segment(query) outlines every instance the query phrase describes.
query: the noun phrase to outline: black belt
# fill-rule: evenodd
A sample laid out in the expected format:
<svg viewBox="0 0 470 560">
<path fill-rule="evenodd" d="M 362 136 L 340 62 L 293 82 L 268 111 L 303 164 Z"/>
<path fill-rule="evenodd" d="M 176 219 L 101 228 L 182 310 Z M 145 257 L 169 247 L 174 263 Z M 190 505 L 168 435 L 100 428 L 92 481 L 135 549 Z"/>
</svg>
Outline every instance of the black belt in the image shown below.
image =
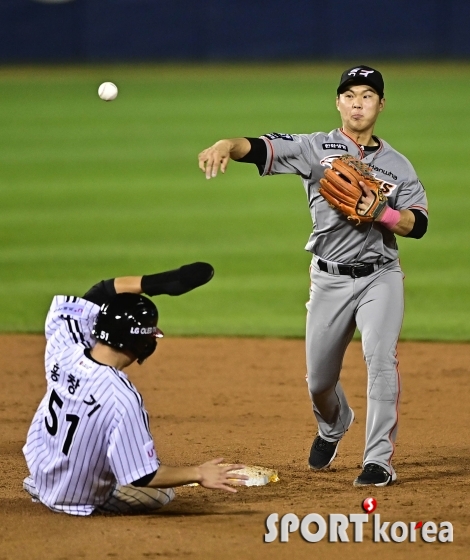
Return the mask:
<svg viewBox="0 0 470 560">
<path fill-rule="evenodd" d="M 369 264 L 361 263 L 354 265 L 335 265 L 338 271 L 338 274 L 343 275 L 348 275 L 354 278 L 358 278 L 367 276 L 374 272 L 375 268 L 375 264 Z M 318 259 L 317 263 L 321 271 L 329 272 L 328 267 L 326 262 L 320 259 Z"/>
</svg>

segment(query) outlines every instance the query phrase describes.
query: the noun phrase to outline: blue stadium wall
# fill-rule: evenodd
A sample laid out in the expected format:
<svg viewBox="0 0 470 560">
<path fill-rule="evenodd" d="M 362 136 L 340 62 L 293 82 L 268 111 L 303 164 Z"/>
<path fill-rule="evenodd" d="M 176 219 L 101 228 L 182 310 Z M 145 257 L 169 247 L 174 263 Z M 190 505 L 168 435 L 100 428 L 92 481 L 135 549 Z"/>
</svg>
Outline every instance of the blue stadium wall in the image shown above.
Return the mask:
<svg viewBox="0 0 470 560">
<path fill-rule="evenodd" d="M 388 59 L 462 59 L 470 56 L 470 0 L 323 0 L 138 0 L 0 0 L 0 63 L 37 62 L 160 61 L 240 61 L 355 59 L 362 57 Z"/>
</svg>

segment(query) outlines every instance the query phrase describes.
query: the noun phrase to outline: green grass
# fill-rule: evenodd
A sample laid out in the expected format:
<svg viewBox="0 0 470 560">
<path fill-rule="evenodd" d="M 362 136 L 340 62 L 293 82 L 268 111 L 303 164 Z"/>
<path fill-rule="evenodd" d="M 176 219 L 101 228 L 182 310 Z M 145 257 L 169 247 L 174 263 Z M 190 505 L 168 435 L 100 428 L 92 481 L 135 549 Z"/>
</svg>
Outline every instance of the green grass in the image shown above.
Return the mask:
<svg viewBox="0 0 470 560">
<path fill-rule="evenodd" d="M 303 336 L 309 257 L 303 248 L 312 227 L 300 179 L 289 176 L 260 179 L 254 166 L 231 163 L 227 174 L 209 182 L 197 168 L 197 153 L 221 137 L 257 136 L 265 132 L 308 132 L 332 129 L 339 125 L 333 97 L 343 65 L 234 66 L 132 66 L 29 68 L 0 68 L 0 331 L 42 332 L 45 313 L 53 293 L 82 293 L 101 278 L 158 271 L 197 260 L 211 261 L 217 271 L 212 283 L 180 298 L 156 297 L 161 313 L 161 327 L 170 334 Z M 401 337 L 416 339 L 470 340 L 469 238 L 468 217 L 470 213 L 467 124 L 470 120 L 469 90 L 470 65 L 380 65 L 386 80 L 387 105 L 376 131 L 412 161 L 427 189 L 430 206 L 430 229 L 422 240 L 399 239 L 401 261 L 406 274 L 406 315 Z M 118 100 L 105 104 L 96 96 L 99 83 L 112 80 L 121 88 Z"/>
</svg>

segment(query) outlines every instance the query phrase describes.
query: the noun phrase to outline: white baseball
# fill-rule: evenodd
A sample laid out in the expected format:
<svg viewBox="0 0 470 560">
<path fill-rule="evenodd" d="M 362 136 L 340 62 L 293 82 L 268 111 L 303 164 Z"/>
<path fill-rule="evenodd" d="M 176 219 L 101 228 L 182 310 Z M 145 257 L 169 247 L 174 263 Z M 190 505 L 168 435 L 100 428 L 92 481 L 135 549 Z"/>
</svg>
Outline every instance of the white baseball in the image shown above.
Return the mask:
<svg viewBox="0 0 470 560">
<path fill-rule="evenodd" d="M 104 82 L 99 86 L 98 93 L 99 97 L 103 100 L 108 101 L 112 101 L 117 97 L 118 93 L 118 88 L 114 83 L 110 82 Z"/>
</svg>

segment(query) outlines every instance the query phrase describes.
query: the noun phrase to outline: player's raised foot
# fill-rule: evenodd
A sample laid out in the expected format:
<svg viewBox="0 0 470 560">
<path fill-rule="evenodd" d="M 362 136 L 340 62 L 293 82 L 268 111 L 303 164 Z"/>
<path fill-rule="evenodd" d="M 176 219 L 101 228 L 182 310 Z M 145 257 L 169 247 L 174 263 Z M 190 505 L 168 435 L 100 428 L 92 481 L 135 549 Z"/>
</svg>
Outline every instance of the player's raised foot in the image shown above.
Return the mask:
<svg viewBox="0 0 470 560">
<path fill-rule="evenodd" d="M 308 463 L 311 470 L 321 470 L 327 468 L 333 461 L 336 456 L 338 445 L 340 440 L 334 442 L 330 442 L 326 440 L 319 435 L 317 435 L 314 440 L 311 447 Z M 354 412 L 350 407 L 350 419 L 347 427 L 345 433 L 353 423 L 355 416 Z"/>
<path fill-rule="evenodd" d="M 356 487 L 372 486 L 381 487 L 389 485 L 396 481 L 397 477 L 395 473 L 389 473 L 386 469 L 379 465 L 374 463 L 369 463 L 364 466 L 362 473 L 354 480 L 353 485 Z"/>
<path fill-rule="evenodd" d="M 319 435 L 317 435 L 313 442 L 311 449 L 308 462 L 310 469 L 315 470 L 319 470 L 327 468 L 335 458 L 339 441 L 333 442 L 328 442 Z"/>
</svg>

